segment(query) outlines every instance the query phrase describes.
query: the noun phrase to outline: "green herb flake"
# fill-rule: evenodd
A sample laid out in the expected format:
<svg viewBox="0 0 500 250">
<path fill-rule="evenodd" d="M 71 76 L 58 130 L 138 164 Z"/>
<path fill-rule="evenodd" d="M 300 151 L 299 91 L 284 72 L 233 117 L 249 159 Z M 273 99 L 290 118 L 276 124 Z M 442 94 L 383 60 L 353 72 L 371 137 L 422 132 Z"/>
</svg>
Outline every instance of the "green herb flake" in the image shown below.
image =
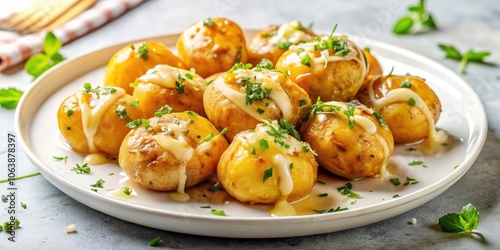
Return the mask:
<svg viewBox="0 0 500 250">
<path fill-rule="evenodd" d="M 305 54 L 301 59 L 301 63 L 304 65 L 309 66 L 307 67 L 311 67 L 310 63 L 311 57 L 310 58 L 309 54 Z"/>
<path fill-rule="evenodd" d="M 200 208 L 207 209 L 213 208 L 209 205 L 203 205 L 205 206 L 200 206 Z"/>
<path fill-rule="evenodd" d="M 260 114 L 262 114 L 266 111 L 260 108 L 256 108 L 258 109 L 256 111 Z"/>
<path fill-rule="evenodd" d="M 139 100 L 134 100 L 130 102 L 130 106 L 133 107 L 137 107 L 139 103 Z"/>
<path fill-rule="evenodd" d="M 299 102 L 299 106 L 302 106 L 300 107 L 307 105 L 308 101 L 305 99 L 300 99 Z"/>
<path fill-rule="evenodd" d="M 53 156 L 53 159 L 56 161 L 64 161 L 66 164 L 66 162 L 68 158 L 68 156 L 64 156 L 60 157 L 56 156 Z"/>
<path fill-rule="evenodd" d="M 328 195 L 328 193 L 322 193 L 317 196 L 321 197 L 327 197 Z"/>
<path fill-rule="evenodd" d="M 145 43 L 144 43 L 139 47 L 138 51 L 139 57 L 143 59 L 144 60 L 148 60 L 149 56 L 149 49 L 147 44 Z"/>
<path fill-rule="evenodd" d="M 130 187 L 125 187 L 123 191 L 125 193 L 123 194 L 129 195 L 133 192 L 128 188 Z"/>
<path fill-rule="evenodd" d="M 316 183 L 321 185 L 325 185 L 327 183 L 323 182 L 325 181 L 317 180 Z"/>
<path fill-rule="evenodd" d="M 209 19 L 203 21 L 203 25 L 206 26 L 211 26 L 215 23 L 214 22 L 211 18 L 207 18 Z"/>
<path fill-rule="evenodd" d="M 322 210 L 320 210 L 314 209 L 314 211 L 321 214 L 337 212 L 349 210 L 349 209 L 345 207 L 346 208 L 336 207 L 338 208 L 333 208 Z"/>
<path fill-rule="evenodd" d="M 204 138 L 204 141 L 208 142 L 209 141 L 215 136 L 213 135 L 215 134 L 211 133 L 209 135 Z"/>
<path fill-rule="evenodd" d="M 415 106 L 416 104 L 416 102 L 414 98 L 410 97 L 408 101 L 408 104 L 411 106 Z"/>
<path fill-rule="evenodd" d="M 120 120 L 122 120 L 122 119 L 128 122 L 129 122 L 133 120 L 128 116 L 126 109 L 126 107 L 122 105 L 118 105 L 116 109 L 115 108 L 115 113 L 118 115 Z"/>
<path fill-rule="evenodd" d="M 26 204 L 22 202 L 21 201 L 21 205 L 23 209 L 27 209 L 27 204 Z"/>
<path fill-rule="evenodd" d="M 269 145 L 267 140 L 263 139 L 262 138 L 259 142 L 260 150 L 265 150 L 269 148 Z"/>
<path fill-rule="evenodd" d="M 226 216 L 225 212 L 223 210 L 219 210 L 213 209 L 211 210 L 211 214 L 219 216 Z"/>
<path fill-rule="evenodd" d="M 422 165 L 424 162 L 420 160 L 413 160 L 413 161 L 408 163 L 408 166 L 415 166 Z"/>
<path fill-rule="evenodd" d="M 345 186 L 337 188 L 337 191 L 342 195 L 347 196 L 351 198 L 358 198 L 359 196 L 359 194 L 353 191 L 352 190 L 352 185 L 349 181 Z"/>
<path fill-rule="evenodd" d="M 103 188 L 103 184 L 106 182 L 102 179 L 98 179 L 100 180 L 96 181 L 96 183 L 89 185 L 92 187 L 99 188 Z"/>
<path fill-rule="evenodd" d="M 405 88 L 411 88 L 411 82 L 407 80 L 405 80 L 400 83 L 400 87 Z"/>
<path fill-rule="evenodd" d="M 349 103 L 347 106 L 348 107 L 346 111 L 345 109 L 343 112 L 347 117 L 348 123 L 349 128 L 352 130 L 355 125 L 356 121 L 355 123 L 354 113 L 355 111 L 355 107 L 354 105 Z"/>
<path fill-rule="evenodd" d="M 168 105 L 166 105 L 157 110 L 154 114 L 155 117 L 160 117 L 166 114 L 168 114 L 172 113 L 172 108 Z"/>
<path fill-rule="evenodd" d="M 185 85 L 181 83 L 178 81 L 175 82 L 177 92 L 180 94 L 183 94 L 184 93 Z"/>
<path fill-rule="evenodd" d="M 150 241 L 149 241 L 148 245 L 151 246 L 156 246 L 161 242 L 161 238 L 159 237 L 157 237 L 155 238 Z"/>
<path fill-rule="evenodd" d="M 406 179 L 405 184 L 404 182 L 403 186 L 418 184 L 420 182 L 415 179 L 407 176 Z"/>
<path fill-rule="evenodd" d="M 90 173 L 91 171 L 90 166 L 89 168 L 88 163 L 82 164 L 84 165 L 78 165 L 80 164 L 76 163 L 76 167 L 75 167 L 69 170 L 74 171 L 78 174 Z"/>
<path fill-rule="evenodd" d="M 398 194 L 396 194 L 391 197 L 393 198 L 399 198 L 401 196 Z"/>
<path fill-rule="evenodd" d="M 389 183 L 390 181 L 393 185 L 398 186 L 402 183 L 400 182 L 399 178 L 395 177 L 397 178 L 393 178 L 389 179 Z"/>
<path fill-rule="evenodd" d="M 264 173 L 263 178 L 263 182 L 265 182 L 268 178 L 272 177 L 273 173 L 273 169 L 271 166 L 270 168 L 265 170 Z"/>
</svg>

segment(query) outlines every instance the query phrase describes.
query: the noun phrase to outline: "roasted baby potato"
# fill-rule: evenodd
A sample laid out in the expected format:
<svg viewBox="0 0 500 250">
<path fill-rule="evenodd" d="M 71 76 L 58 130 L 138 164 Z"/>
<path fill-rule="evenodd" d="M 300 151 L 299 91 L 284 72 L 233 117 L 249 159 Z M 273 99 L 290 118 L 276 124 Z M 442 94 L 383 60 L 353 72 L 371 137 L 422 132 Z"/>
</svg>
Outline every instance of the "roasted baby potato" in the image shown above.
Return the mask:
<svg viewBox="0 0 500 250">
<path fill-rule="evenodd" d="M 368 48 L 363 48 L 362 51 L 365 57 L 368 67 L 368 69 L 367 76 L 372 75 L 372 76 L 381 75 L 383 74 L 383 71 L 381 66 L 379 62 L 376 57 L 375 58 Z"/>
<path fill-rule="evenodd" d="M 218 129 L 227 128 L 228 132 L 224 135 L 231 141 L 236 134 L 245 130 L 252 129 L 264 119 L 278 120 L 282 118 L 289 121 L 294 125 L 298 125 L 301 118 L 307 111 L 311 104 L 311 102 L 306 92 L 295 84 L 289 81 L 284 73 L 258 67 L 250 70 L 249 65 L 238 64 L 226 73 L 219 75 L 212 83 L 208 85 L 203 96 L 204 107 L 208 118 Z"/>
<path fill-rule="evenodd" d="M 208 120 L 190 111 L 167 114 L 160 117 L 154 117 L 139 124 L 127 134 L 121 146 L 118 160 L 121 167 L 130 178 L 145 188 L 158 191 L 176 191 L 183 194 L 186 188 L 193 186 L 209 177 L 215 172 L 217 164 L 222 153 L 228 146 L 228 142 Z"/>
<path fill-rule="evenodd" d="M 324 101 L 347 101 L 353 99 L 363 83 L 367 72 L 367 66 L 361 50 L 353 43 L 345 37 L 328 36 L 323 38 L 317 37 L 310 42 L 290 46 L 288 50 L 279 58 L 276 64 L 276 69 L 284 72 L 288 72 L 291 81 L 303 88 L 309 95 L 314 103 L 319 96 Z"/>
<path fill-rule="evenodd" d="M 320 166 L 339 176 L 350 179 L 356 179 L 378 175 L 382 167 L 386 166 L 393 151 L 394 143 L 391 132 L 380 116 L 370 109 L 356 101 L 350 103 L 338 102 L 324 102 L 319 101 L 312 106 L 305 122 L 301 125 L 300 134 L 303 140 L 309 143 L 311 147 L 317 154 L 316 159 Z"/>
<path fill-rule="evenodd" d="M 274 25 L 269 26 L 268 28 L 256 34 L 250 42 L 248 47 L 249 61 L 251 64 L 256 65 L 263 59 L 269 59 L 274 65 L 280 56 L 292 45 L 311 40 L 311 39 L 317 35 L 309 29 L 304 27 L 300 21 L 293 21 L 278 26 Z"/>
<path fill-rule="evenodd" d="M 133 97 L 140 101 L 140 106 L 143 111 L 144 117 L 153 117 L 156 111 L 166 105 L 170 106 L 173 112 L 180 112 L 188 110 L 194 111 L 205 117 L 205 112 L 203 106 L 203 93 L 205 89 L 205 80 L 197 74 L 190 71 L 166 65 L 160 64 L 147 71 L 148 72 L 134 81 L 134 88 Z"/>
<path fill-rule="evenodd" d="M 183 64 L 177 56 L 170 51 L 168 47 L 161 43 L 149 41 L 133 43 L 129 46 L 124 47 L 114 54 L 107 64 L 106 69 L 104 83 L 105 86 L 117 86 L 125 89 L 128 94 L 132 95 L 133 91 L 133 88 L 129 86 L 137 78 L 143 75 L 151 68 L 159 64 L 166 64 L 175 67 L 184 68 Z"/>
<path fill-rule="evenodd" d="M 291 136 L 275 121 L 266 121 L 252 130 L 244 131 L 238 134 L 228 148 L 222 155 L 217 168 L 217 176 L 226 191 L 239 201 L 252 204 L 259 203 L 275 203 L 279 201 L 293 202 L 309 195 L 315 183 L 317 174 L 317 164 L 307 144 Z"/>
<path fill-rule="evenodd" d="M 102 87 L 98 86 L 94 88 L 87 82 L 83 89 L 78 91 L 64 100 L 60 106 L 57 113 L 58 125 L 61 133 L 70 147 L 77 152 L 84 154 L 97 153 L 101 153 L 110 156 L 117 156 L 122 140 L 130 130 L 126 125 L 133 120 L 142 117 L 142 111 L 137 107 L 138 102 L 129 95 L 122 89 L 118 87 Z"/>
<path fill-rule="evenodd" d="M 437 121 L 441 112 L 441 105 L 438 97 L 422 78 L 411 76 L 403 76 L 391 75 L 389 76 L 376 76 L 367 81 L 367 82 L 357 95 L 358 100 L 362 103 L 372 108 L 381 115 L 388 125 L 394 137 L 395 143 L 410 143 L 425 139 L 432 134 L 434 134 L 435 129 L 434 125 Z"/>
<path fill-rule="evenodd" d="M 242 62 L 247 63 L 247 51 L 245 39 L 243 32 L 237 24 L 225 18 L 209 18 L 194 24 L 182 32 L 177 42 L 177 49 L 179 57 L 186 65 L 187 67 L 196 69 L 197 74 L 205 78 L 213 74 L 229 70 L 235 63 Z"/>
</svg>

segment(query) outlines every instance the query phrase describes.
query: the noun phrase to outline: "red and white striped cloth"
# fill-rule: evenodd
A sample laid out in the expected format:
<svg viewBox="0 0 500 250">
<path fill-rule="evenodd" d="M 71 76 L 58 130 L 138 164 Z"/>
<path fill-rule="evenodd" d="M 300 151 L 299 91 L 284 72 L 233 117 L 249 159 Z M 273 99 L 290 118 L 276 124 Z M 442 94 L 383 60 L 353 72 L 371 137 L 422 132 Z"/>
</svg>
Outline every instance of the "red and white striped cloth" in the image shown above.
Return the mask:
<svg viewBox="0 0 500 250">
<path fill-rule="evenodd" d="M 62 26 L 53 30 L 52 31 L 63 44 L 70 42 L 111 21 L 146 0 L 107 0 L 105 1 L 99 1 L 93 6 L 68 22 Z M 0 31 L 0 71 L 24 61 L 32 55 L 41 52 L 46 32 L 44 31 L 26 35 L 18 34 L 14 32 L 5 31 Z"/>
</svg>

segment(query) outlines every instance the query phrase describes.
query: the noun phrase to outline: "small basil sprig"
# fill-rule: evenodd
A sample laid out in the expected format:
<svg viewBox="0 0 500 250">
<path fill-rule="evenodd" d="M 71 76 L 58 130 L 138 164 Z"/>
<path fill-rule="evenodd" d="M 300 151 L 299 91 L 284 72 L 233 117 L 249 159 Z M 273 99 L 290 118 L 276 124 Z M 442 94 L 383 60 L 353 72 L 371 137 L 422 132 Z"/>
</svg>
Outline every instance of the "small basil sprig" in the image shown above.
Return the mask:
<svg viewBox="0 0 500 250">
<path fill-rule="evenodd" d="M 437 26 L 431 14 L 426 11 L 425 6 L 425 0 L 420 0 L 417 5 L 413 5 L 408 7 L 408 15 L 404 16 L 397 21 L 393 28 L 393 33 L 400 35 L 410 34 L 415 22 L 419 22 L 422 27 L 426 27 L 430 29 L 437 29 Z"/>
<path fill-rule="evenodd" d="M 62 47 L 62 43 L 53 33 L 49 31 L 46 35 L 43 45 L 43 53 L 39 53 L 32 56 L 28 59 L 24 67 L 27 73 L 31 75 L 36 79 L 38 77 L 43 73 L 55 65 L 64 60 L 64 56 L 59 53 L 59 49 Z"/>
<path fill-rule="evenodd" d="M 469 50 L 464 54 L 460 53 L 454 46 L 450 45 L 442 44 L 438 45 L 441 50 L 445 52 L 445 58 L 453 59 L 455 60 L 459 60 L 460 62 L 458 70 L 459 73 L 464 73 L 466 65 L 470 62 L 483 63 L 485 63 L 483 59 L 491 54 L 491 53 L 487 51 L 477 51 Z"/>
<path fill-rule="evenodd" d="M 11 88 L 4 88 L 0 89 L 0 107 L 2 107 L 6 109 L 15 109 L 17 106 L 19 101 L 23 94 L 23 91 L 15 88 L 9 87 Z"/>
</svg>

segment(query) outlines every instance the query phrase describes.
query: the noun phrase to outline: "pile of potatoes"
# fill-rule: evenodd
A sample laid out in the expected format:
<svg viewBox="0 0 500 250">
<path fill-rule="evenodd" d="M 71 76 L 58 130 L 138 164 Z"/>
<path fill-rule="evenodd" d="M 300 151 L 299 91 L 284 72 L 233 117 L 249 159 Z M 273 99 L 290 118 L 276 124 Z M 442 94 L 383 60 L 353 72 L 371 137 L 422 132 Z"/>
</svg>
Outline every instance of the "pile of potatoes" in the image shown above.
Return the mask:
<svg viewBox="0 0 500 250">
<path fill-rule="evenodd" d="M 179 36 L 175 52 L 159 42 L 145 41 L 132 44 L 116 52 L 107 65 L 103 86 L 87 84 L 63 101 L 58 111 L 59 128 L 68 145 L 75 151 L 84 154 L 99 154 L 118 158 L 118 163 L 131 179 L 147 189 L 183 193 L 186 189 L 215 176 L 217 185 L 239 201 L 249 203 L 265 203 L 292 202 L 308 196 L 315 184 L 318 166 L 344 178 L 355 179 L 377 176 L 390 159 L 395 143 L 412 143 L 431 140 L 441 111 L 440 101 L 423 79 L 415 76 L 383 75 L 380 63 L 367 49 L 361 49 L 346 36 L 331 34 L 317 34 L 297 21 L 268 27 L 247 41 L 241 28 L 236 23 L 224 18 L 208 18 L 191 25 Z"/>
</svg>

